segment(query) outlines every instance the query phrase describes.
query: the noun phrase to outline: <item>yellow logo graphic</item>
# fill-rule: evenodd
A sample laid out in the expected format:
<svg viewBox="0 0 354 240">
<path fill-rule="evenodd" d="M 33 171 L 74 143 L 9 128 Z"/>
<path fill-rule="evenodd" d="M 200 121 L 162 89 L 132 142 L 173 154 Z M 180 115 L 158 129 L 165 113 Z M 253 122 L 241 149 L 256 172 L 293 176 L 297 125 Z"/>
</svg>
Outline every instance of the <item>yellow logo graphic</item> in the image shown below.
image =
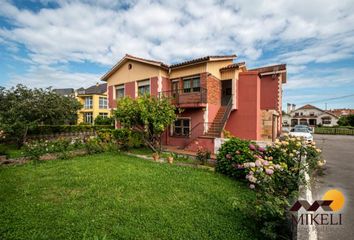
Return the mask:
<svg viewBox="0 0 354 240">
<path fill-rule="evenodd" d="M 322 198 L 322 200 L 330 200 L 334 201 L 330 204 L 330 208 L 334 211 L 338 211 L 343 207 L 345 202 L 345 198 L 342 192 L 336 189 L 332 189 L 328 191 L 327 191 Z"/>
</svg>

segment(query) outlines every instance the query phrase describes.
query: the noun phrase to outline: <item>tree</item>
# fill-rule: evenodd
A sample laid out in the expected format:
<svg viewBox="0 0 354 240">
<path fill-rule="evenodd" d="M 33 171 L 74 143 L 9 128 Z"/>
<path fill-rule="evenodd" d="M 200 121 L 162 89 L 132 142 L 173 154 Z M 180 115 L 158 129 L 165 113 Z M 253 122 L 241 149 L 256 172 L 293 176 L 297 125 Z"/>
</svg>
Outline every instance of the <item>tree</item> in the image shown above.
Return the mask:
<svg viewBox="0 0 354 240">
<path fill-rule="evenodd" d="M 112 117 L 105 117 L 98 115 L 95 119 L 94 121 L 95 125 L 113 125 L 114 121 L 114 118 Z"/>
<path fill-rule="evenodd" d="M 338 125 L 343 126 L 354 126 L 354 114 L 350 114 L 352 115 L 342 116 L 340 117 L 338 121 Z"/>
<path fill-rule="evenodd" d="M 141 132 L 145 143 L 150 148 L 156 152 L 161 150 L 161 135 L 169 125 L 171 125 L 176 119 L 176 107 L 170 103 L 169 99 L 164 97 L 158 98 L 145 95 L 132 100 L 130 97 L 126 97 L 118 101 L 117 105 L 117 109 L 114 113 L 115 117 L 120 123 L 122 127 Z"/>
<path fill-rule="evenodd" d="M 54 125 L 75 123 L 77 118 L 77 112 L 82 106 L 75 98 L 62 96 L 55 93 L 49 89 L 30 89 L 22 85 L 17 85 L 17 86 L 7 90 L 0 86 L 0 128 L 5 131 L 7 137 L 15 141 L 20 148 L 26 140 L 28 129 L 39 124 Z"/>
</svg>

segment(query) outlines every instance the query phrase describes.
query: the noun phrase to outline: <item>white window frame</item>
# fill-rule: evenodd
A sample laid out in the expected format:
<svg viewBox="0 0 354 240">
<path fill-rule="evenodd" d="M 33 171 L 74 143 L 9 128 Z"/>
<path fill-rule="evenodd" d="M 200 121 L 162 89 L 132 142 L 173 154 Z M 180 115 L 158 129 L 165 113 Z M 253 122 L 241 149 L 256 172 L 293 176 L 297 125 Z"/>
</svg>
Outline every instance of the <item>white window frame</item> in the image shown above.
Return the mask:
<svg viewBox="0 0 354 240">
<path fill-rule="evenodd" d="M 85 112 L 84 115 L 84 123 L 89 124 L 93 124 L 93 112 Z"/>
<path fill-rule="evenodd" d="M 91 96 L 87 96 L 85 97 L 84 108 L 87 109 L 92 109 L 93 107 L 93 97 Z"/>
<path fill-rule="evenodd" d="M 104 118 L 108 118 L 108 113 L 104 113 L 100 112 L 99 115 L 100 116 Z"/>
<path fill-rule="evenodd" d="M 101 97 L 100 95 L 99 100 L 99 109 L 107 109 L 108 107 L 108 102 L 107 97 Z"/>
</svg>

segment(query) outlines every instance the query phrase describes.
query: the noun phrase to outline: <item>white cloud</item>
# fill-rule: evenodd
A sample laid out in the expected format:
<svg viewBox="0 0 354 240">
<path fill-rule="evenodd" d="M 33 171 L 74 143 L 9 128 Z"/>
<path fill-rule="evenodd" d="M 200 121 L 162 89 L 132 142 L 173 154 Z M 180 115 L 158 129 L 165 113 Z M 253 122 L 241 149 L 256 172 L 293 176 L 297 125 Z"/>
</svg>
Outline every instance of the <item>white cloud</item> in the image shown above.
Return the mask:
<svg viewBox="0 0 354 240">
<path fill-rule="evenodd" d="M 297 73 L 304 69 L 306 64 L 314 62 L 320 63 L 352 58 L 354 53 L 354 4 L 352 0 L 344 0 L 337 2 L 326 0 L 305 1 L 287 0 L 261 1 L 242 1 L 226 0 L 221 2 L 212 0 L 184 1 L 116 1 L 112 0 L 90 1 L 63 0 L 57 1 L 41 0 L 46 5 L 50 2 L 58 3 L 60 7 L 54 9 L 44 8 L 36 12 L 17 8 L 9 2 L 3 2 L 0 11 L 0 15 L 5 16 L 13 26 L 12 28 L 0 28 L 0 37 L 8 42 L 24 45 L 28 51 L 30 60 L 37 65 L 45 67 L 58 63 L 79 62 L 86 61 L 111 66 L 126 53 L 161 60 L 170 63 L 210 54 L 234 53 L 249 61 L 251 65 L 261 62 L 284 62 L 290 64 L 289 69 L 293 73 Z M 263 53 L 275 49 L 275 55 L 263 59 Z M 294 88 L 297 83 L 291 83 Z"/>
</svg>

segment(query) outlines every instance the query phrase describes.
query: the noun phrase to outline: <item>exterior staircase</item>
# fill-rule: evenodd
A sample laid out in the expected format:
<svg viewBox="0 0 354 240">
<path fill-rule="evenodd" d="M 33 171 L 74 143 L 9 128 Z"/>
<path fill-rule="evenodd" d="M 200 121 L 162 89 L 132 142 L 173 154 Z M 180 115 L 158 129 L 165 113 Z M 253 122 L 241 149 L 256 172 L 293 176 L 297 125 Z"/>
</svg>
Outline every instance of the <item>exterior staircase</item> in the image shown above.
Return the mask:
<svg viewBox="0 0 354 240">
<path fill-rule="evenodd" d="M 223 129 L 224 127 L 225 122 L 223 122 L 224 116 L 225 115 L 227 110 L 227 106 L 221 106 L 218 111 L 214 119 L 214 120 L 209 127 L 208 130 L 204 136 L 209 137 L 220 137 Z"/>
</svg>

